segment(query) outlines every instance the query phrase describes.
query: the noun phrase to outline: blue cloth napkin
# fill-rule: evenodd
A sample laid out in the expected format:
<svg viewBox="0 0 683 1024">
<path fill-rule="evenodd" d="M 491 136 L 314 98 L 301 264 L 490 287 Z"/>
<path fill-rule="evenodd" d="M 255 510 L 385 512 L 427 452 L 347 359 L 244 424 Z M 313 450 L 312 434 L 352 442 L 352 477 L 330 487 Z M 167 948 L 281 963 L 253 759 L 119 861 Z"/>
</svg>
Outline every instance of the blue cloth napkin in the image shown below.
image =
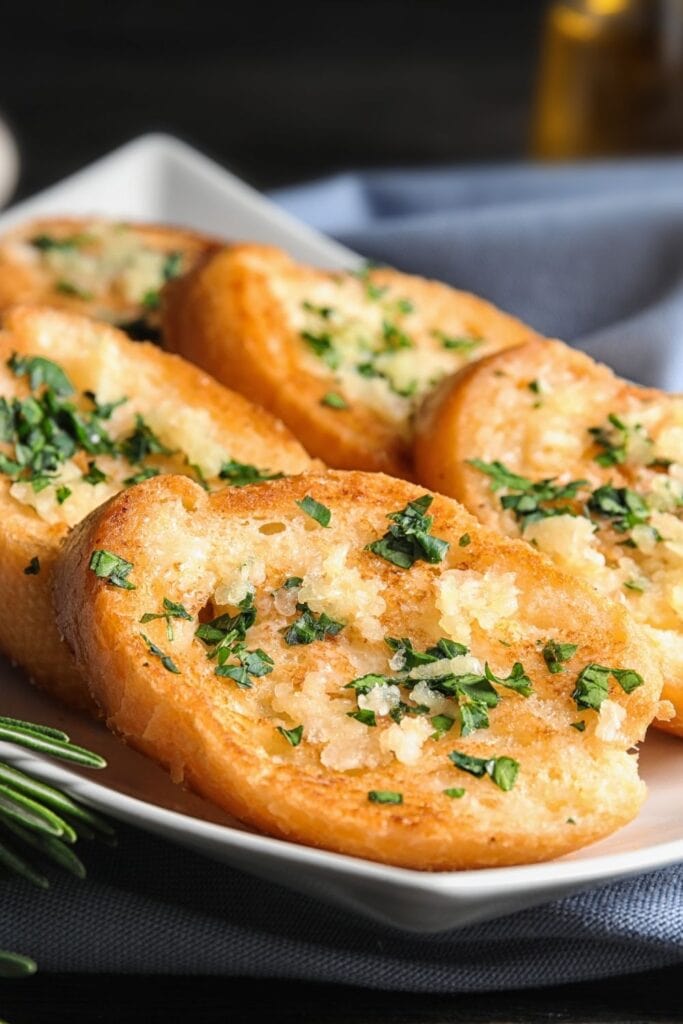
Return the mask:
<svg viewBox="0 0 683 1024">
<path fill-rule="evenodd" d="M 434 936 L 418 936 L 376 925 L 122 827 L 118 849 L 85 848 L 90 877 L 86 883 L 57 876 L 52 891 L 40 896 L 14 881 L 0 880 L 0 945 L 32 953 L 48 971 L 239 975 L 337 982 L 396 990 L 454 992 L 515 988 L 599 978 L 677 963 L 683 959 L 683 867 L 675 867 L 611 885 L 498 920 Z M 365 255 L 478 292 L 530 322 L 542 332 L 572 340 L 634 380 L 683 391 L 683 160 L 563 168 L 513 167 L 346 175 L 281 192 L 275 198 L 296 215 L 331 233 Z"/>
</svg>

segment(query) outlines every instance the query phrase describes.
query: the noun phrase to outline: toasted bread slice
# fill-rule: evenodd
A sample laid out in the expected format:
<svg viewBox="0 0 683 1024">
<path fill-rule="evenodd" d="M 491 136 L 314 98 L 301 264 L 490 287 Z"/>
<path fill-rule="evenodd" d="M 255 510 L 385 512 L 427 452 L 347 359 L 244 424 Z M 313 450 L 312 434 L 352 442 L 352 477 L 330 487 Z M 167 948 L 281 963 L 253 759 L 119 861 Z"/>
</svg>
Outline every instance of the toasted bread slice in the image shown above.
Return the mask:
<svg viewBox="0 0 683 1024">
<path fill-rule="evenodd" d="M 487 353 L 539 336 L 530 328 L 481 299 L 441 284 L 384 268 L 361 273 L 325 272 L 298 264 L 277 248 L 243 244 L 216 254 L 164 290 L 162 312 L 166 345 L 281 417 L 309 451 L 334 467 L 382 471 L 402 477 L 411 477 L 411 417 L 421 397 L 446 374 Z"/>
<path fill-rule="evenodd" d="M 0 310 L 19 303 L 43 304 L 96 318 L 118 326 L 137 339 L 160 340 L 159 291 L 166 281 L 188 271 L 202 255 L 218 247 L 217 241 L 192 231 L 167 226 L 116 222 L 100 219 L 51 218 L 32 221 L 14 229 L 0 239 Z"/>
<path fill-rule="evenodd" d="M 118 490 L 153 472 L 203 474 L 210 486 L 253 479 L 254 471 L 297 473 L 309 467 L 311 461 L 284 426 L 237 394 L 231 393 L 191 365 L 148 344 L 132 342 L 117 330 L 89 319 L 43 308 L 20 307 L 7 312 L 0 338 L 0 604 L 0 649 L 26 669 L 36 682 L 72 705 L 90 705 L 89 695 L 56 631 L 50 597 L 52 569 L 60 542 L 70 527 Z"/>
<path fill-rule="evenodd" d="M 683 736 L 683 397 L 638 387 L 615 376 L 610 369 L 560 342 L 530 343 L 491 357 L 459 374 L 428 401 L 419 418 L 416 452 L 417 471 L 424 483 L 458 499 L 483 522 L 511 536 L 521 536 L 555 560 L 558 565 L 626 605 L 632 615 L 644 625 L 663 656 L 664 696 L 675 705 L 676 717 L 661 725 Z M 549 477 L 555 481 L 544 494 L 529 487 Z M 564 495 L 555 489 L 576 480 L 584 481 Z M 527 482 L 510 479 L 505 470 L 525 478 Z M 471 460 L 480 460 L 487 465 L 478 468 Z"/>
<path fill-rule="evenodd" d="M 634 756 L 625 753 L 643 734 L 657 706 L 662 679 L 638 628 L 616 602 L 604 602 L 590 587 L 561 573 L 527 546 L 482 527 L 456 501 L 427 495 L 413 485 L 376 474 L 334 471 L 208 494 L 188 479 L 167 475 L 120 494 L 88 517 L 69 537 L 60 556 L 55 583 L 58 622 L 112 728 L 212 801 L 264 831 L 310 844 L 408 867 L 442 869 L 500 865 L 550 858 L 605 835 L 635 816 L 644 794 Z M 596 664 L 631 671 L 605 684 L 600 713 L 585 708 L 592 699 L 586 668 Z M 551 641 L 576 645 L 557 674 L 549 671 L 542 649 Z M 102 550 L 128 567 L 125 590 L 101 573 Z M 189 619 L 174 619 L 172 638 L 160 613 L 179 606 Z"/>
</svg>

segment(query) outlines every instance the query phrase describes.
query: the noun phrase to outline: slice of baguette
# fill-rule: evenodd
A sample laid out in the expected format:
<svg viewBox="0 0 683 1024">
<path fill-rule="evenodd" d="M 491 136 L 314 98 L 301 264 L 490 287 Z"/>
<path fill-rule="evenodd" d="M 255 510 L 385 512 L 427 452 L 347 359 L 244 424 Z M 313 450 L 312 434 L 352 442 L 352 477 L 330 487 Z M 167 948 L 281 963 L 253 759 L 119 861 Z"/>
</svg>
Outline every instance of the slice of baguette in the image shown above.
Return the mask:
<svg viewBox="0 0 683 1024">
<path fill-rule="evenodd" d="M 200 257 L 218 247 L 218 242 L 196 232 L 169 226 L 117 222 L 99 219 L 50 218 L 32 221 L 12 230 L 0 239 L 0 310 L 18 303 L 43 304 L 90 316 L 116 325 L 137 339 L 160 340 L 159 291 L 167 280 L 188 271 Z"/>
<path fill-rule="evenodd" d="M 225 485 L 218 477 L 223 461 L 230 459 L 273 472 L 298 473 L 312 462 L 284 426 L 240 396 L 230 392 L 191 365 L 148 344 L 132 342 L 118 330 L 89 319 L 44 308 L 19 307 L 7 312 L 0 338 L 0 436 L 10 439 L 0 441 L 0 518 L 0 649 L 25 668 L 34 681 L 72 705 L 91 705 L 88 692 L 54 626 L 50 596 L 52 569 L 60 543 L 70 527 L 145 469 L 205 476 L 210 486 Z M 68 412 L 45 413 L 45 385 L 40 383 L 40 362 L 21 366 L 21 359 L 49 359 L 66 373 L 76 392 L 57 398 L 61 404 L 70 403 L 84 416 L 93 412 L 93 402 L 84 392 L 94 393 L 101 404 L 127 400 L 98 423 L 114 441 L 133 436 L 127 455 L 88 453 L 80 443 L 74 452 L 32 483 L 29 469 L 11 473 L 6 461 L 17 455 L 10 410 L 13 400 L 41 399 L 43 406 L 43 424 L 60 425 L 73 433 Z M 137 414 L 172 454 L 144 454 L 145 448 L 156 447 L 143 429 L 136 432 Z M 27 375 L 14 372 L 7 363 L 16 353 L 15 370 L 34 369 L 33 389 Z M 31 402 L 26 408 L 40 421 L 40 407 Z"/>
<path fill-rule="evenodd" d="M 683 736 L 683 402 L 683 397 L 638 387 L 615 376 L 610 369 L 560 342 L 530 343 L 486 359 L 447 382 L 426 404 L 419 419 L 415 451 L 419 477 L 424 483 L 458 499 L 483 522 L 511 536 L 522 536 L 568 571 L 627 606 L 632 615 L 644 625 L 662 655 L 665 680 L 664 697 L 675 705 L 676 717 L 659 725 Z M 475 458 L 489 464 L 498 461 L 513 472 L 534 482 L 553 477 L 559 483 L 584 479 L 574 498 L 549 503 L 568 507 L 571 513 L 527 522 L 500 501 L 515 490 L 504 485 L 494 492 L 492 477 L 470 463 Z M 633 529 L 620 517 L 599 508 L 610 497 L 607 491 L 587 505 L 592 493 L 604 486 L 635 492 L 646 504 Z"/>
<path fill-rule="evenodd" d="M 418 402 L 444 375 L 487 353 L 539 336 L 530 328 L 479 298 L 438 283 L 383 268 L 362 273 L 326 272 L 295 263 L 282 250 L 258 245 L 241 245 L 219 252 L 164 290 L 162 315 L 166 345 L 281 417 L 309 451 L 334 467 L 383 471 L 398 476 L 411 477 L 411 418 Z"/>
<path fill-rule="evenodd" d="M 367 548 L 391 526 L 387 516 L 424 497 L 423 489 L 377 474 L 332 471 L 207 495 L 189 479 L 167 476 L 139 485 L 96 510 L 73 531 L 61 552 L 54 584 L 59 625 L 112 728 L 210 800 L 264 831 L 301 842 L 408 867 L 446 869 L 513 864 L 557 856 L 607 834 L 634 817 L 644 796 L 634 756 L 625 752 L 642 737 L 656 708 L 662 682 L 646 641 L 621 607 L 564 574 L 523 544 L 483 528 L 457 503 L 441 496 L 411 512 L 434 516 L 419 535 L 435 560 L 402 568 Z M 501 701 L 469 736 L 460 729 L 480 707 L 466 700 L 466 710 L 437 689 L 447 676 L 485 688 L 484 662 L 499 679 L 527 671 L 534 692 L 526 697 L 499 684 L 488 684 L 488 696 Z M 600 713 L 578 709 L 572 696 L 579 673 L 590 663 L 635 670 L 646 680 L 628 695 L 612 680 Z M 406 687 L 405 651 L 389 649 L 385 637 L 407 638 L 420 653 L 444 638 L 466 646 L 422 659 Z M 92 572 L 93 553 L 102 549 L 126 560 L 133 589 L 121 589 Z M 578 646 L 562 673 L 550 674 L 541 651 L 549 639 Z M 224 662 L 221 678 L 211 644 L 229 632 L 247 648 Z M 162 610 L 165 600 L 182 605 L 191 621 L 177 620 L 170 640 L 163 620 L 143 621 Z M 219 615 L 248 614 L 253 603 L 257 617 L 241 631 L 232 621 L 207 626 Z M 448 759 L 452 751 L 480 759 L 477 778 Z M 370 674 L 377 685 L 364 695 L 347 684 Z M 194 636 L 201 622 L 206 640 Z"/>
</svg>

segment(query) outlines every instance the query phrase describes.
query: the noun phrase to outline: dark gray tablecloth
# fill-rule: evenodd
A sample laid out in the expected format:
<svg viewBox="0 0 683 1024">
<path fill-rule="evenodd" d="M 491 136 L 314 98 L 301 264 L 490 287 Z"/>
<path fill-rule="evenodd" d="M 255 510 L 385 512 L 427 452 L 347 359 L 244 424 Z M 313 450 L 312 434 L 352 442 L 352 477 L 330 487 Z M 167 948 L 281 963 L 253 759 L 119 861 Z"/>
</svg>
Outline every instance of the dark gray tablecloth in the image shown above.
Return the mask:
<svg viewBox="0 0 683 1024">
<path fill-rule="evenodd" d="M 118 849 L 84 848 L 91 875 L 85 883 L 56 876 L 53 889 L 43 896 L 14 881 L 0 881 L 0 945 L 35 955 L 44 971 L 194 973 L 297 978 L 418 991 L 465 991 L 528 986 L 602 977 L 675 963 L 683 959 L 683 869 L 675 867 L 572 897 L 547 906 L 447 934 L 417 937 L 370 924 L 133 831 L 121 829 Z M 293 212 L 331 232 L 366 255 L 479 292 L 548 333 L 576 341 L 635 380 L 683 390 L 683 161 L 672 160 L 586 168 L 513 168 L 373 173 L 345 176 L 280 193 L 277 198 Z"/>
</svg>

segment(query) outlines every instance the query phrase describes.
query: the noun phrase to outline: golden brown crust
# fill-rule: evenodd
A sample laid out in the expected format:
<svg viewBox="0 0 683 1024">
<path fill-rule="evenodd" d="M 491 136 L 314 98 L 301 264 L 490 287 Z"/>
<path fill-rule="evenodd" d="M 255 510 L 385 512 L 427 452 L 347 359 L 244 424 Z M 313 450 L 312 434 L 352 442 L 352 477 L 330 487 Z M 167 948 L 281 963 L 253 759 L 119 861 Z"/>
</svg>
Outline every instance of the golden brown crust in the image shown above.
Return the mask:
<svg viewBox="0 0 683 1024">
<path fill-rule="evenodd" d="M 94 512 L 73 531 L 61 552 L 55 578 L 58 622 L 111 726 L 130 743 L 168 767 L 172 775 L 248 823 L 277 836 L 393 864 L 435 870 L 521 863 L 555 857 L 608 834 L 635 816 L 645 793 L 628 748 L 642 736 L 654 712 L 662 682 L 642 648 L 640 632 L 617 605 L 603 602 L 590 587 L 564 576 L 524 544 L 509 541 L 482 527 L 453 500 L 434 497 L 432 534 L 451 543 L 445 561 L 432 565 L 419 560 L 408 570 L 396 567 L 365 548 L 387 528 L 386 515 L 425 493 L 410 484 L 374 474 L 331 472 L 207 495 L 186 478 L 160 477 L 117 496 Z M 457 725 L 442 739 L 423 738 L 418 759 L 392 740 L 412 735 L 419 718 L 408 716 L 399 727 L 382 717 L 374 729 L 347 718 L 353 702 L 345 683 L 368 672 L 389 672 L 384 635 L 409 636 L 420 651 L 461 624 L 445 595 L 452 586 L 465 602 L 477 586 L 490 587 L 491 600 L 469 624 L 471 652 L 506 676 L 515 660 L 524 663 L 536 693 L 527 699 L 500 688 L 501 704 L 490 712 L 491 726 L 460 737 Z M 258 618 L 245 637 L 248 649 L 260 648 L 272 657 L 275 667 L 246 690 L 214 674 L 215 665 L 193 631 L 216 612 L 220 589 L 233 586 L 244 565 L 250 565 Z M 592 661 L 640 670 L 647 682 L 628 696 L 613 686 L 609 695 L 622 726 L 608 735 L 594 712 L 578 712 L 571 696 L 577 669 Z M 340 618 L 340 602 L 346 602 L 345 629 L 337 636 L 302 646 L 286 645 L 281 632 L 299 611 L 283 609 L 283 580 L 295 574 L 304 579 L 298 594 Z M 477 757 L 514 757 L 522 767 L 510 792 L 455 768 L 447 756 L 453 748 Z M 131 562 L 134 591 L 115 588 L 88 569 L 93 550 L 106 549 Z M 163 596 L 184 604 L 194 622 L 178 625 L 172 642 L 159 622 L 140 627 L 140 616 L 160 606 Z M 550 675 L 540 654 L 540 643 L 551 636 L 580 645 L 576 661 L 564 674 Z M 331 510 L 330 527 L 320 527 L 296 506 L 308 494 Z M 166 670 L 140 637 L 141 628 L 177 666 L 179 675 Z M 495 612 L 496 588 L 513 586 L 514 610 Z M 370 803 L 370 790 L 401 792 L 401 806 Z M 291 748 L 275 727 L 291 728 L 306 723 L 301 744 Z M 443 793 L 449 787 L 464 787 L 466 796 L 454 800 Z M 570 727 L 577 717 L 586 721 L 584 733 Z M 191 567 L 179 551 L 195 553 Z"/>
<path fill-rule="evenodd" d="M 78 316 L 43 308 L 24 306 L 7 311 L 0 337 L 0 395 L 7 400 L 29 396 L 26 377 L 17 377 L 6 365 L 11 354 L 47 356 L 65 369 L 79 391 L 98 389 L 115 378 L 122 391 L 113 397 L 129 396 L 128 404 L 144 415 L 172 406 L 176 423 L 196 411 L 201 417 L 199 442 L 221 441 L 228 457 L 275 471 L 301 472 L 312 462 L 283 425 L 180 358 L 146 343 L 134 343 L 116 329 Z M 0 606 L 6 610 L 0 617 L 0 649 L 27 670 L 34 681 L 72 706 L 92 706 L 89 695 L 54 626 L 50 593 L 53 566 L 58 548 L 68 529 L 68 520 L 47 521 L 30 504 L 11 496 L 12 478 L 0 473 Z M 159 468 L 163 471 L 183 469 L 180 455 Z M 41 571 L 36 575 L 25 575 L 24 570 L 37 555 Z M 54 488 L 37 496 L 47 498 L 50 493 L 48 514 L 57 509 Z M 67 516 L 74 494 L 62 506 Z M 125 477 L 140 468 L 126 465 Z M 9 455 L 9 448 L 1 445 L 0 450 Z"/>
<path fill-rule="evenodd" d="M 539 336 L 530 328 L 482 299 L 439 283 L 385 269 L 371 270 L 361 281 L 354 275 L 325 272 L 294 263 L 283 251 L 265 246 L 239 245 L 205 258 L 193 272 L 165 288 L 162 314 L 166 344 L 279 416 L 311 452 L 335 467 L 380 471 L 407 478 L 412 474 L 409 435 L 414 400 L 400 397 L 376 376 L 371 382 L 359 375 L 355 367 L 368 361 L 367 351 L 358 351 L 356 363 L 342 376 L 309 351 L 301 336 L 302 326 L 323 337 L 353 317 L 358 324 L 367 314 L 374 325 L 360 329 L 382 333 L 382 324 L 395 324 L 412 339 L 415 358 L 404 349 L 400 359 L 412 359 L 415 373 L 425 372 L 426 360 L 432 360 L 436 377 L 452 371 L 469 359 Z M 440 331 L 446 335 L 467 336 L 464 348 L 448 350 L 433 336 Z M 300 318 L 304 303 L 333 310 L 329 319 Z M 348 408 L 328 407 L 322 401 L 330 391 L 342 394 Z M 412 387 L 403 367 L 400 386 Z M 368 298 L 367 288 L 378 298 Z"/>
<path fill-rule="evenodd" d="M 664 465 L 651 467 L 639 458 L 602 466 L 595 461 L 601 451 L 589 430 L 598 427 L 611 428 L 608 415 L 616 415 L 632 424 L 642 420 L 643 429 L 653 435 L 654 455 L 664 426 L 677 429 L 683 418 L 682 398 L 653 389 L 641 388 L 615 376 L 609 368 L 558 341 L 531 342 L 483 360 L 446 381 L 423 405 L 417 420 L 415 447 L 416 474 L 425 484 L 461 501 L 481 522 L 515 537 L 521 533 L 511 514 L 501 508 L 500 493 L 492 490 L 490 478 L 470 464 L 469 460 L 501 461 L 509 470 L 534 480 L 550 477 L 587 480 L 590 490 L 607 484 L 648 494 L 668 474 Z M 666 682 L 662 696 L 673 703 L 677 715 L 667 722 L 655 721 L 657 726 L 683 736 L 683 648 L 678 648 L 677 634 L 683 645 L 683 625 L 670 604 L 679 570 L 674 567 L 677 557 L 665 544 L 678 538 L 664 536 L 660 567 L 622 545 L 627 534 L 612 534 L 601 528 L 596 535 L 595 552 L 585 559 L 570 561 L 569 553 L 553 550 L 552 557 L 563 569 L 573 572 L 625 603 L 633 615 L 648 627 L 651 641 L 662 655 Z M 677 469 L 667 471 L 676 487 Z M 645 579 L 644 592 L 638 589 L 640 574 Z M 652 603 L 655 594 L 662 599 L 656 607 Z M 667 572 L 666 580 L 659 576 L 659 568 Z M 545 550 L 536 536 L 531 541 Z M 538 381 L 538 390 L 528 387 Z"/>
<path fill-rule="evenodd" d="M 147 250 L 163 254 L 180 253 L 182 272 L 186 272 L 201 258 L 222 245 L 218 240 L 196 232 L 172 226 L 142 223 L 118 224 L 98 218 L 43 218 L 15 227 L 0 239 L 0 311 L 19 303 L 40 304 L 104 320 L 124 328 L 129 326 L 135 337 L 157 338 L 160 325 L 158 311 L 132 295 L 126 287 L 125 275 L 130 273 L 130 266 L 121 274 L 115 274 L 102 290 L 79 294 L 63 287 L 71 284 L 68 266 L 62 270 L 41 258 L 41 251 L 30 242 L 41 237 L 57 240 L 88 236 L 94 230 L 115 233 L 121 230 Z"/>
</svg>

